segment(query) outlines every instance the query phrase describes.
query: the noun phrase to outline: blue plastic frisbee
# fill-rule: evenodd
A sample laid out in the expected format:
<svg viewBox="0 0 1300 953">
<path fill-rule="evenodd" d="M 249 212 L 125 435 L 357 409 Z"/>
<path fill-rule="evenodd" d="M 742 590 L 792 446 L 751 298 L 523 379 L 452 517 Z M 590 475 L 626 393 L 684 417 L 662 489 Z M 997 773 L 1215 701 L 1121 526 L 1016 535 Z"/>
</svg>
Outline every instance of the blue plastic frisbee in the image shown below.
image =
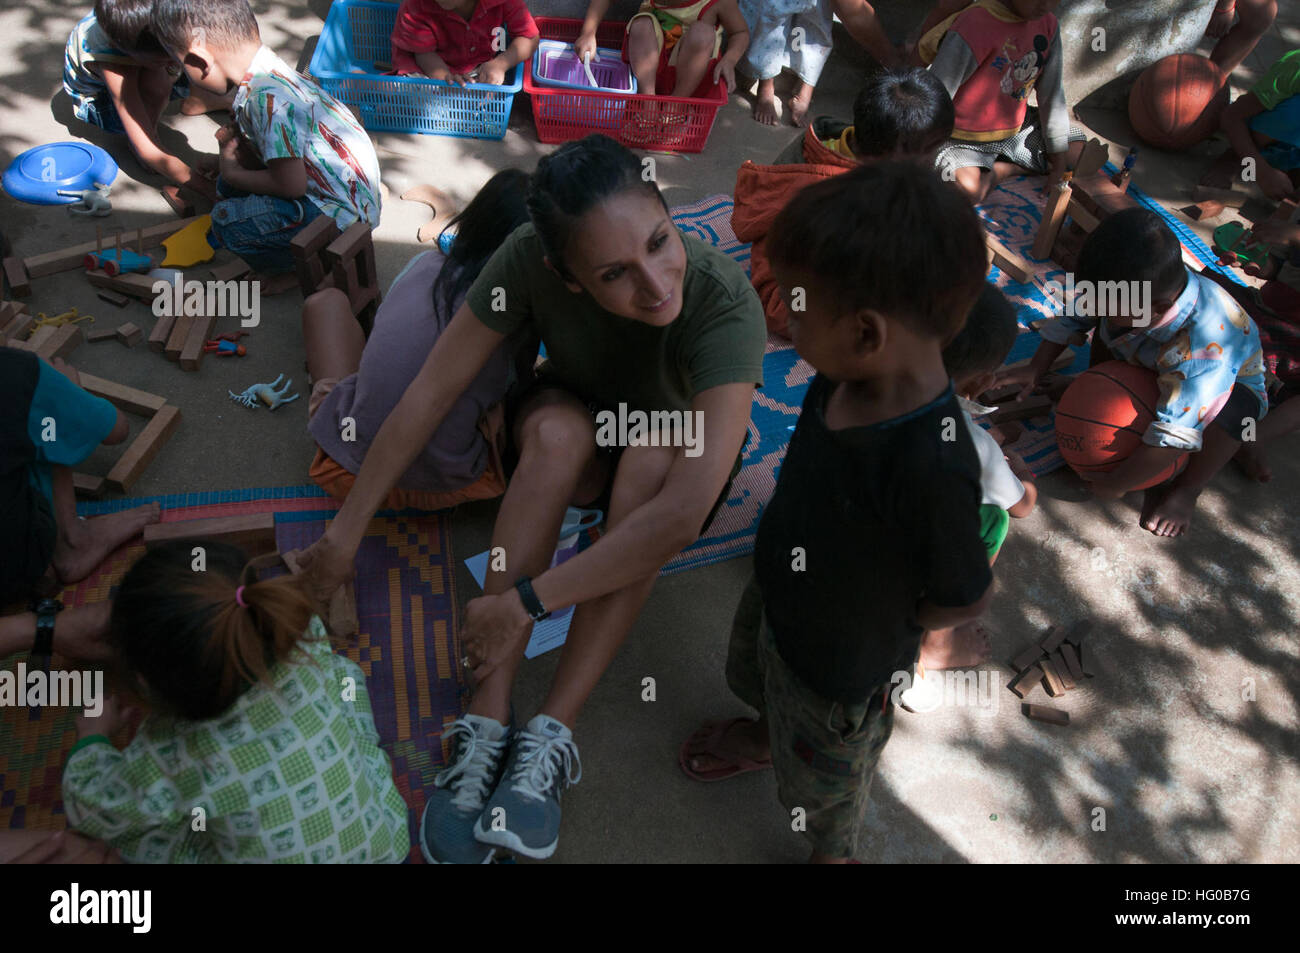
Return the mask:
<svg viewBox="0 0 1300 953">
<path fill-rule="evenodd" d="M 61 142 L 32 148 L 17 156 L 4 172 L 2 182 L 4 191 L 15 198 L 28 203 L 42 205 L 74 204 L 80 200 L 78 195 L 59 195 L 60 191 L 77 192 L 95 188 L 97 184 L 111 185 L 118 173 L 118 166 L 109 154 L 100 147 L 84 142 Z"/>
</svg>

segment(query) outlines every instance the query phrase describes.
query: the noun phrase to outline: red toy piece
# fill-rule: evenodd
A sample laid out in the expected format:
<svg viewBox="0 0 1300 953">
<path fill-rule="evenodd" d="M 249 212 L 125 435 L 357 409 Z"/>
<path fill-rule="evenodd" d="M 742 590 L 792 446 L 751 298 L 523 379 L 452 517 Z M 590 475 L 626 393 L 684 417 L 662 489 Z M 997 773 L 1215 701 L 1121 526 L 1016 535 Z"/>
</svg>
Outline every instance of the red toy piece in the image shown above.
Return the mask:
<svg viewBox="0 0 1300 953">
<path fill-rule="evenodd" d="M 230 335 L 223 335 L 217 339 L 208 341 L 204 345 L 203 350 L 207 353 L 215 353 L 218 357 L 245 356 L 246 348 L 229 339 Z M 247 332 L 237 332 L 242 335 Z"/>
</svg>

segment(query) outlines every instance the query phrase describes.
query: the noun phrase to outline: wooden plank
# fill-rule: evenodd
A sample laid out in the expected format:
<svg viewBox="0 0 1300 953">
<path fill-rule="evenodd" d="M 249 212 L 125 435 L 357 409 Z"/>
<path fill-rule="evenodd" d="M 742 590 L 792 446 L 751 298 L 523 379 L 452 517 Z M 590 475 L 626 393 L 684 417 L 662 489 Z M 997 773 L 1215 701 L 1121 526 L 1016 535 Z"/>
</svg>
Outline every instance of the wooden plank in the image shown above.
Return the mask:
<svg viewBox="0 0 1300 953">
<path fill-rule="evenodd" d="M 1085 208 L 1077 201 L 1071 201 L 1068 205 L 1067 211 L 1070 218 L 1085 231 L 1090 233 L 1097 228 L 1100 223 L 1099 219 Z"/>
<path fill-rule="evenodd" d="M 117 327 L 116 333 L 119 339 L 128 347 L 134 347 L 143 337 L 143 331 L 131 321 Z"/>
<path fill-rule="evenodd" d="M 96 251 L 96 242 L 85 243 L 27 258 L 23 260 L 28 275 L 33 278 L 45 276 L 82 267 L 86 255 Z M 167 237 L 194 221 L 194 216 L 145 227 L 139 231 L 145 247 L 151 248 L 159 245 L 162 239 Z"/>
<path fill-rule="evenodd" d="M 1088 210 L 1102 220 L 1117 212 L 1136 207 L 1136 203 L 1127 192 L 1118 188 L 1105 173 L 1099 171 L 1089 175 L 1075 175 L 1074 180 L 1074 197 Z"/>
<path fill-rule="evenodd" d="M 1070 670 L 1063 655 L 1062 650 L 1069 647 L 1063 645 L 1051 656 L 1051 660 L 1055 668 L 1057 674 L 1066 692 L 1077 688 L 1077 682 Z"/>
<path fill-rule="evenodd" d="M 15 340 L 25 340 L 36 320 L 33 316 L 24 312 L 18 312 L 3 328 L 0 332 L 0 336 Z"/>
<path fill-rule="evenodd" d="M 1064 726 L 1069 724 L 1069 713 L 1046 706 L 1022 703 L 1022 713 L 1030 719 L 1054 725 Z"/>
<path fill-rule="evenodd" d="M 160 543 L 180 539 L 201 539 L 216 540 L 240 547 L 251 555 L 276 550 L 274 513 L 262 513 L 204 519 L 171 521 L 151 524 L 144 528 L 144 543 L 148 549 Z"/>
<path fill-rule="evenodd" d="M 123 307 L 130 302 L 131 298 L 106 289 L 102 289 L 97 292 L 97 297 L 119 308 Z"/>
<path fill-rule="evenodd" d="M 164 354 L 169 361 L 179 361 L 180 356 L 196 318 L 192 316 L 178 316 L 164 348 Z"/>
<path fill-rule="evenodd" d="M 116 339 L 118 332 L 116 328 L 103 328 L 92 330 L 86 333 L 86 339 L 87 343 L 99 343 L 103 341 Z"/>
<path fill-rule="evenodd" d="M 1022 672 L 1041 658 L 1044 654 L 1040 645 L 1035 643 L 1027 647 L 1010 662 L 1010 666 L 1014 672 Z"/>
<path fill-rule="evenodd" d="M 1070 198 L 1070 180 L 1066 179 L 1058 183 L 1049 197 L 1031 250 L 1031 257 L 1041 260 L 1049 257 L 1064 219 Z"/>
<path fill-rule="evenodd" d="M 166 398 L 146 392 L 82 372 L 79 376 L 81 387 L 90 393 L 108 400 L 122 411 L 151 417 L 166 406 Z"/>
<path fill-rule="evenodd" d="M 151 303 L 155 296 L 153 289 L 155 282 L 159 280 L 140 274 L 125 274 L 114 277 L 108 275 L 99 268 L 85 272 L 86 280 L 95 287 L 113 291 Z"/>
<path fill-rule="evenodd" d="M 17 298 L 30 296 L 31 290 L 29 278 L 33 277 L 20 258 L 14 257 L 6 257 L 2 265 L 4 278 L 11 296 Z"/>
<path fill-rule="evenodd" d="M 75 495 L 95 499 L 103 495 L 106 482 L 104 476 L 96 476 L 75 472 L 72 476 Z"/>
<path fill-rule="evenodd" d="M 1049 396 L 1034 394 L 1022 400 L 1009 402 L 982 418 L 992 424 L 1047 415 L 1052 410 L 1053 402 Z"/>
<path fill-rule="evenodd" d="M 216 321 L 216 315 L 194 318 L 190 330 L 179 356 L 179 363 L 183 370 L 190 371 L 197 371 L 205 353 L 203 349 L 204 345 L 212 334 Z"/>
<path fill-rule="evenodd" d="M 1043 676 L 1042 670 L 1036 665 L 1032 665 L 1020 673 L 1008 686 L 1011 691 L 1022 699 L 1031 692 L 1034 686 L 1040 682 Z"/>
<path fill-rule="evenodd" d="M 157 319 L 148 339 L 148 346 L 151 351 L 162 352 L 165 348 L 167 342 L 176 319 L 174 315 L 163 315 Z"/>
<path fill-rule="evenodd" d="M 249 273 L 251 269 L 249 265 L 240 258 L 233 261 L 210 269 L 210 275 L 213 280 L 222 281 L 235 280 Z"/>
<path fill-rule="evenodd" d="M 1226 189 L 1201 185 L 1197 185 L 1193 190 L 1192 198 L 1195 203 L 1210 202 L 1215 202 L 1225 207 L 1240 208 L 1252 197 L 1248 194 L 1234 189 Z"/>
<path fill-rule="evenodd" d="M 1059 646 L 1064 639 L 1065 635 L 1065 630 L 1058 626 L 1053 625 L 1049 627 L 1043 638 L 1040 642 L 1040 646 L 1046 654 L 1050 654 Z"/>
<path fill-rule="evenodd" d="M 54 325 L 43 325 L 36 328 L 24 342 L 23 342 L 28 349 L 38 352 L 54 334 L 58 328 Z"/>
<path fill-rule="evenodd" d="M 1064 694 L 1065 688 L 1054 663 L 1049 659 L 1043 659 L 1037 664 L 1043 673 L 1042 683 L 1049 696 L 1056 697 Z"/>
<path fill-rule="evenodd" d="M 995 264 L 1016 281 L 1020 283 L 1029 283 L 1032 279 L 1033 273 L 1026 261 L 991 234 L 986 233 L 986 246 L 990 261 Z"/>
<path fill-rule="evenodd" d="M 1072 644 L 1066 642 L 1059 647 L 1058 651 L 1068 673 L 1075 682 L 1081 682 L 1085 676 L 1079 661 L 1077 650 Z"/>
<path fill-rule="evenodd" d="M 1105 164 L 1109 159 L 1109 147 L 1098 138 L 1092 138 L 1085 143 L 1074 166 L 1074 174 L 1081 176 L 1089 176 L 1100 172 Z"/>
<path fill-rule="evenodd" d="M 162 448 L 173 432 L 180 419 L 180 409 L 168 404 L 156 413 L 111 469 L 106 479 L 112 489 L 124 493 L 138 480 L 144 470 Z"/>
</svg>

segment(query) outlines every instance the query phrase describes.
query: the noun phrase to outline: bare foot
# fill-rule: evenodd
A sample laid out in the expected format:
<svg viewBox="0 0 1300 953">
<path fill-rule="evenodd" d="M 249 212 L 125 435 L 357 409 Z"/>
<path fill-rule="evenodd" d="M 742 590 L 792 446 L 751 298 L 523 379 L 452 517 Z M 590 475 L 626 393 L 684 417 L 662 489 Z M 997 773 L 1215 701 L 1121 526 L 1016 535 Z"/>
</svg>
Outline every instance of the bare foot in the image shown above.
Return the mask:
<svg viewBox="0 0 1300 953">
<path fill-rule="evenodd" d="M 1272 480 L 1272 470 L 1268 463 L 1263 449 L 1258 442 L 1243 442 L 1240 450 L 1232 457 L 1248 477 L 1261 483 L 1266 483 Z"/>
<path fill-rule="evenodd" d="M 807 116 L 813 92 L 813 87 L 807 83 L 803 83 L 798 93 L 788 100 L 789 120 L 794 127 L 803 128 L 807 123 Z"/>
<path fill-rule="evenodd" d="M 714 724 L 707 725 L 694 735 L 685 748 L 685 762 L 693 772 L 704 775 L 725 771 L 741 760 L 756 762 L 769 761 L 771 756 L 770 742 L 766 723 L 742 718 L 730 724 L 719 738 L 712 739 L 712 735 L 718 726 Z"/>
<path fill-rule="evenodd" d="M 71 526 L 61 526 L 53 561 L 54 569 L 63 583 L 70 584 L 86 578 L 117 548 L 141 533 L 146 525 L 159 522 L 161 507 L 156 502 L 120 512 L 77 521 Z"/>
<path fill-rule="evenodd" d="M 1167 537 L 1180 536 L 1187 531 L 1199 493 L 1177 486 L 1167 487 L 1155 487 L 1145 492 L 1139 525 L 1158 536 Z"/>
<path fill-rule="evenodd" d="M 975 621 L 949 630 L 938 630 L 927 632 L 922 642 L 919 660 L 926 670 L 938 670 L 974 667 L 987 661 L 991 656 L 991 642 L 988 630 L 979 622 Z"/>
<path fill-rule="evenodd" d="M 753 110 L 753 117 L 758 123 L 769 126 L 775 126 L 778 122 L 778 115 L 775 97 L 774 80 L 760 80 L 758 94 Z"/>
</svg>

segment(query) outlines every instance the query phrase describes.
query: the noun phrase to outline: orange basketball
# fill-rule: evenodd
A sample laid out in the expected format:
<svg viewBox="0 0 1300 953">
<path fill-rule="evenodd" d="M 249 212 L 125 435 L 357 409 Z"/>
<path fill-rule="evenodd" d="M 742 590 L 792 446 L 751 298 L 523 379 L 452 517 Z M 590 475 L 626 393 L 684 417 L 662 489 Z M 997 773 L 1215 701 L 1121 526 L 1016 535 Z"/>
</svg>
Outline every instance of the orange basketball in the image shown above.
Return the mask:
<svg viewBox="0 0 1300 953">
<path fill-rule="evenodd" d="M 1129 94 L 1128 107 L 1130 121 L 1138 136 L 1152 146 L 1170 150 L 1184 149 L 1210 136 L 1218 128 L 1219 116 L 1229 99 L 1229 90 L 1222 71 L 1208 59 L 1193 52 L 1167 56 L 1151 65 L 1141 73 Z"/>
<path fill-rule="evenodd" d="M 1159 398 L 1159 389 L 1155 372 L 1120 361 L 1111 361 L 1096 366 L 1083 373 L 1067 388 L 1056 409 L 1055 426 L 1058 445 L 1067 464 L 1079 474 L 1109 472 L 1141 445 L 1143 435 L 1154 418 Z M 1181 471 L 1187 460 L 1187 454 L 1183 454 L 1149 482 L 1132 489 L 1142 489 L 1162 483 Z"/>
</svg>

